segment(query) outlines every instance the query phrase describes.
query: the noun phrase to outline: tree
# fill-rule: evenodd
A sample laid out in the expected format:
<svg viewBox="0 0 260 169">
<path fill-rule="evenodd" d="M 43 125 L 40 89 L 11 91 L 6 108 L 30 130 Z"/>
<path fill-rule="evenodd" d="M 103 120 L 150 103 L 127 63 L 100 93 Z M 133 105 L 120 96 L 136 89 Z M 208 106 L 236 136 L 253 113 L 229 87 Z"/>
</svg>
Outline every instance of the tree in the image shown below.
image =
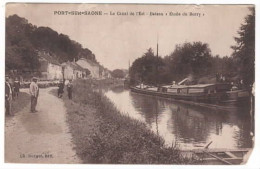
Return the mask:
<svg viewBox="0 0 260 169">
<path fill-rule="evenodd" d="M 112 76 L 115 78 L 124 78 L 125 76 L 124 72 L 122 71 L 124 70 L 116 69 L 112 71 Z"/>
<path fill-rule="evenodd" d="M 160 70 L 162 70 L 163 65 L 163 61 L 161 57 L 159 57 L 157 58 L 154 54 L 153 50 L 150 48 L 149 48 L 146 53 L 144 53 L 142 57 L 135 60 L 132 65 L 130 69 L 130 77 L 131 83 L 138 83 L 143 82 L 147 84 L 158 85 L 156 84 L 161 83 L 160 78 Z"/>
<path fill-rule="evenodd" d="M 36 70 L 39 66 L 39 61 L 33 45 L 30 38 L 32 34 L 35 29 L 35 27 L 30 24 L 29 24 L 27 20 L 16 15 L 15 15 L 8 17 L 6 20 L 6 69 L 7 71 L 12 70 L 25 70 L 23 69 L 32 70 Z"/>
<path fill-rule="evenodd" d="M 181 45 L 177 45 L 174 51 L 169 57 L 165 58 L 166 59 L 166 63 L 170 69 L 170 72 L 172 80 L 180 80 L 190 75 L 197 77 L 203 76 L 204 75 L 208 73 L 211 68 L 211 64 L 210 60 L 211 56 L 212 58 L 211 51 L 208 46 L 208 44 L 200 42 L 196 42 L 190 43 L 187 42 Z"/>
<path fill-rule="evenodd" d="M 7 72 L 10 70 L 19 70 L 17 71 L 29 70 L 34 71 L 40 67 L 39 58 L 37 54 L 37 50 L 39 51 L 44 50 L 50 53 L 52 53 L 53 59 L 61 63 L 71 61 L 79 59 L 79 57 L 83 57 L 93 61 L 93 62 L 97 63 L 95 56 L 89 49 L 83 48 L 81 44 L 70 39 L 68 35 L 60 34 L 48 27 L 37 27 L 31 24 L 24 18 L 22 18 L 17 15 L 13 15 L 6 18 L 6 68 Z"/>
<path fill-rule="evenodd" d="M 238 33 L 239 36 L 234 38 L 236 42 L 236 45 L 231 47 L 234 51 L 232 55 L 237 62 L 237 65 L 239 69 L 239 73 L 243 80 L 244 80 L 245 84 L 250 85 L 254 82 L 255 66 L 255 12 L 254 8 L 250 8 L 251 14 L 248 15 L 245 19 L 245 21 L 243 25 L 242 23 Z"/>
</svg>

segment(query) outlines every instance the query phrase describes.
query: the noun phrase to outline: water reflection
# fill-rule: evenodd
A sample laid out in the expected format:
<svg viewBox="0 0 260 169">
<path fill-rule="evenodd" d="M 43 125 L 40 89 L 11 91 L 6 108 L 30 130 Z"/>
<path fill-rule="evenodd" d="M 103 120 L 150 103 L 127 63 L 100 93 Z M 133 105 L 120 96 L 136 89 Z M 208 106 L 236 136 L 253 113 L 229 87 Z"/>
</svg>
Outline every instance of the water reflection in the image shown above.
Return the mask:
<svg viewBox="0 0 260 169">
<path fill-rule="evenodd" d="M 141 120 L 153 131 L 161 136 L 165 139 L 166 144 L 170 145 L 173 143 L 177 143 L 177 145 L 183 149 L 186 149 L 202 147 L 211 141 L 213 141 L 210 147 L 213 148 L 234 148 L 238 147 L 242 148 L 247 147 L 252 147 L 252 143 L 250 135 L 250 118 L 248 109 L 241 109 L 225 111 L 218 111 L 196 106 L 178 103 L 165 99 L 134 93 L 120 87 L 119 87 L 106 91 L 105 94 L 116 106 L 119 110 L 133 118 Z"/>
</svg>

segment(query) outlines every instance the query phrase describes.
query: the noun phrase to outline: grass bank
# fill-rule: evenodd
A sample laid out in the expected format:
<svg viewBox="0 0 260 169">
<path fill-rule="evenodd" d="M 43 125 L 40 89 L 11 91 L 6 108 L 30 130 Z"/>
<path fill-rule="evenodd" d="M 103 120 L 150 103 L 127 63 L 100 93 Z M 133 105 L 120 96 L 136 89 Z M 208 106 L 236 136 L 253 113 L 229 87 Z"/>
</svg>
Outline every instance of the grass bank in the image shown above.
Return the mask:
<svg viewBox="0 0 260 169">
<path fill-rule="evenodd" d="M 63 98 L 68 114 L 67 118 L 76 148 L 77 153 L 84 163 L 95 163 L 118 164 L 185 164 L 193 162 L 182 158 L 179 151 L 173 147 L 166 147 L 162 138 L 156 135 L 151 131 L 144 124 L 137 120 L 132 119 L 129 117 L 121 114 L 109 100 L 100 92 L 93 92 L 92 88 L 96 85 L 100 85 L 99 82 L 95 81 L 78 80 L 74 82 L 73 100 L 68 100 L 66 93 Z M 103 86 L 106 83 L 101 82 Z"/>
</svg>

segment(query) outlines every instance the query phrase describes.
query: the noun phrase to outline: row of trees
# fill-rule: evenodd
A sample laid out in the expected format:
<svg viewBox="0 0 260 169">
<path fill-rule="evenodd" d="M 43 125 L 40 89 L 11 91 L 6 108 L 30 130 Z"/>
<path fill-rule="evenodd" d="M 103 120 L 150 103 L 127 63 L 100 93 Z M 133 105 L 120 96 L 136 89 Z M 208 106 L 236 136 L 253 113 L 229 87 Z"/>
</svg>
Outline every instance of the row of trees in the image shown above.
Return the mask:
<svg viewBox="0 0 260 169">
<path fill-rule="evenodd" d="M 72 40 L 66 35 L 60 34 L 48 27 L 37 27 L 31 24 L 24 18 L 22 18 L 16 15 L 13 15 L 6 18 L 6 70 L 23 70 L 21 69 L 35 70 L 39 68 L 39 59 L 37 56 L 36 50 L 45 50 L 50 52 L 54 54 L 56 60 L 61 63 L 67 61 L 72 61 L 80 57 L 84 57 L 96 62 L 95 55 L 88 49 L 83 47 L 78 43 Z"/>
<path fill-rule="evenodd" d="M 112 77 L 117 78 L 125 78 L 127 74 L 127 70 L 121 69 L 116 69 L 111 72 Z"/>
<path fill-rule="evenodd" d="M 130 77 L 131 83 L 138 83 L 143 82 L 147 84 L 165 84 L 170 83 L 173 81 L 179 81 L 187 77 L 189 77 L 198 82 L 202 77 L 207 80 L 205 82 L 215 79 L 215 75 L 219 73 L 233 80 L 242 79 L 246 84 L 251 85 L 254 81 L 254 76 L 255 44 L 255 13 L 254 9 L 250 9 L 252 13 L 245 18 L 245 23 L 242 24 L 238 32 L 239 36 L 235 38 L 237 45 L 230 47 L 234 50 L 231 56 L 226 56 L 222 57 L 218 56 L 213 56 L 209 47 L 208 44 L 200 42 L 189 42 L 182 44 L 176 45 L 175 50 L 168 56 L 163 57 L 156 56 L 151 48 L 139 58 L 134 61 L 130 69 Z"/>
</svg>

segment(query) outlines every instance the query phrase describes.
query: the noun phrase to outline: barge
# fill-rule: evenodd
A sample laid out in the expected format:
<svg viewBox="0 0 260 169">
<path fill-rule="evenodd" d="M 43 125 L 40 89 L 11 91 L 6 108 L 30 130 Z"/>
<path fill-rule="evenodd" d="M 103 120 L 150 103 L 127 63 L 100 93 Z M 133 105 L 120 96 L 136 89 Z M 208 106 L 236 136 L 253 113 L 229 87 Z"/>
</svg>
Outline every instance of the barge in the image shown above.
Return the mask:
<svg viewBox="0 0 260 169">
<path fill-rule="evenodd" d="M 216 84 L 209 84 L 187 85 L 174 85 L 162 86 L 158 87 L 145 85 L 139 85 L 134 87 L 130 87 L 131 91 L 133 92 L 162 97 L 171 98 L 171 99 L 188 101 L 204 103 L 224 105 L 226 104 L 230 104 L 241 105 L 241 103 L 249 103 L 250 97 L 250 91 L 245 89 L 243 90 L 232 90 L 232 84 L 218 83 Z"/>
</svg>

